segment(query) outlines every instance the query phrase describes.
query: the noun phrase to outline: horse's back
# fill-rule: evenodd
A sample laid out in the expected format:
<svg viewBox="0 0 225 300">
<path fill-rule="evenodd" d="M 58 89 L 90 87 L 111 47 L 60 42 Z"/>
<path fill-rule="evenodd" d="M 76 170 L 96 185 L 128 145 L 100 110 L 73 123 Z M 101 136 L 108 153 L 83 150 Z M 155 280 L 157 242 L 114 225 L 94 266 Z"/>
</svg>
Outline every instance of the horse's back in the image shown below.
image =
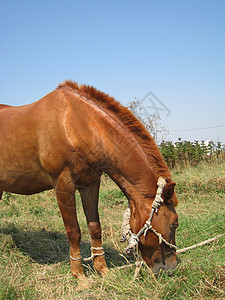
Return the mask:
<svg viewBox="0 0 225 300">
<path fill-rule="evenodd" d="M 0 110 L 5 109 L 11 107 L 10 105 L 0 104 Z"/>
</svg>

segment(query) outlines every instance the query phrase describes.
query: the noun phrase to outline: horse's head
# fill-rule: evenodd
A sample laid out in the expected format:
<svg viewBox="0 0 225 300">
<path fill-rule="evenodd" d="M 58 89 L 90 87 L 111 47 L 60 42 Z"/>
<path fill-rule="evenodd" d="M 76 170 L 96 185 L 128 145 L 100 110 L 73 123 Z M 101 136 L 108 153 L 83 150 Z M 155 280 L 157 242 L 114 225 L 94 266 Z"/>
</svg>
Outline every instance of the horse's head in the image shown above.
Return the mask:
<svg viewBox="0 0 225 300">
<path fill-rule="evenodd" d="M 131 234 L 130 245 L 136 239 L 143 258 L 147 264 L 155 274 L 159 273 L 160 269 L 167 270 L 172 270 L 176 267 L 177 263 L 175 239 L 175 231 L 178 226 L 178 218 L 174 206 L 176 206 L 178 202 L 174 190 L 175 183 L 170 180 L 165 181 L 165 180 L 161 178 L 161 184 L 158 180 L 158 187 L 154 201 L 148 199 L 142 202 L 138 209 L 132 202 L 130 206 L 131 212 L 131 217 L 130 222 L 132 234 Z"/>
</svg>

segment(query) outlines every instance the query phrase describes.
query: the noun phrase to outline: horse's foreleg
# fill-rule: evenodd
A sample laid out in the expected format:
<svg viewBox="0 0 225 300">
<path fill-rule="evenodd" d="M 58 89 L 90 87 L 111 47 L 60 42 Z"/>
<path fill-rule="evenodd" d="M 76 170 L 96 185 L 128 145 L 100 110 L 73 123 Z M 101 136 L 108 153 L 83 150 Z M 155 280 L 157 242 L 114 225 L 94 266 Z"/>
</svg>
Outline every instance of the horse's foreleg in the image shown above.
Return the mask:
<svg viewBox="0 0 225 300">
<path fill-rule="evenodd" d="M 2 196 L 3 192 L 4 191 L 0 190 L 0 199 L 2 199 Z"/>
<path fill-rule="evenodd" d="M 85 276 L 84 274 L 81 261 L 80 246 L 79 247 L 81 235 L 76 213 L 75 196 L 75 189 L 74 184 L 69 172 L 63 172 L 58 179 L 55 189 L 56 194 L 58 203 L 63 219 L 67 236 L 70 246 L 70 255 L 71 273 L 76 277 L 80 279 Z"/>
<path fill-rule="evenodd" d="M 106 273 L 108 270 L 105 260 L 103 246 L 102 248 L 101 229 L 98 211 L 98 203 L 99 189 L 100 181 L 98 181 L 87 185 L 89 186 L 82 188 L 78 188 L 81 195 L 82 201 L 83 206 L 87 221 L 88 227 L 90 233 L 91 239 L 91 249 L 92 255 L 94 262 L 94 266 L 95 270 L 102 274 Z"/>
</svg>

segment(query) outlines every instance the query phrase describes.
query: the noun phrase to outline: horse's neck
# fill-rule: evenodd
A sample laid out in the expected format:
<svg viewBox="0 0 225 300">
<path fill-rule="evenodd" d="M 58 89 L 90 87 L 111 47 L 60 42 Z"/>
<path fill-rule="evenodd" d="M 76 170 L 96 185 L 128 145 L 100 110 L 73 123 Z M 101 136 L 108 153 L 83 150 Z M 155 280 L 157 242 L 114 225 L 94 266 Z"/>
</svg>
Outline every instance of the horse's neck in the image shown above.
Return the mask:
<svg viewBox="0 0 225 300">
<path fill-rule="evenodd" d="M 146 197 L 154 197 L 153 193 L 156 191 L 156 176 L 151 167 L 146 154 L 137 140 L 135 136 L 118 117 L 107 110 L 86 99 L 75 94 L 77 101 L 72 100 L 70 105 L 74 108 L 74 112 L 79 112 L 79 116 L 84 115 L 87 117 L 83 119 L 82 128 L 76 131 L 80 134 L 81 145 L 82 151 L 81 156 L 86 158 L 88 164 L 95 168 L 108 174 L 126 194 L 129 200 L 134 200 Z M 71 128 L 77 124 L 72 118 L 71 123 Z"/>
<path fill-rule="evenodd" d="M 100 168 L 112 178 L 126 195 L 128 199 L 135 202 L 144 197 L 154 197 L 156 186 L 156 178 L 146 156 L 141 147 L 133 136 L 122 130 L 116 130 L 116 134 L 113 129 L 102 133 L 97 136 L 101 136 L 102 142 L 96 147 L 94 152 L 100 157 Z"/>
</svg>

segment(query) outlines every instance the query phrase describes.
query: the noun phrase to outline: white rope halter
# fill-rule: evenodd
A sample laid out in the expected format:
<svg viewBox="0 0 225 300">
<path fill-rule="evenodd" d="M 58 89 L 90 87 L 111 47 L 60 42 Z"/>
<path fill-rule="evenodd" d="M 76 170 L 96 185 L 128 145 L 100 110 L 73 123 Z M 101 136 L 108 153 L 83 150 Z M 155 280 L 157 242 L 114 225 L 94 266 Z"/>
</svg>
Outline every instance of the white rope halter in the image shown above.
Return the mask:
<svg viewBox="0 0 225 300">
<path fill-rule="evenodd" d="M 163 190 L 165 187 L 167 183 L 165 179 L 161 177 L 159 177 L 157 182 L 157 186 L 158 186 L 155 198 L 153 202 L 152 207 L 149 218 L 144 225 L 137 234 L 133 233 L 130 228 L 127 230 L 129 222 L 125 221 L 124 221 L 122 226 L 126 227 L 125 232 L 122 236 L 122 241 L 123 241 L 127 240 L 127 236 L 129 236 L 128 242 L 129 242 L 128 246 L 125 248 L 124 252 L 127 254 L 131 253 L 138 245 L 140 237 L 143 233 L 146 238 L 146 235 L 149 230 L 151 231 L 157 236 L 159 240 L 159 244 L 162 244 L 162 242 L 171 248 L 177 250 L 177 247 L 174 245 L 165 240 L 160 233 L 159 233 L 153 228 L 151 224 L 153 216 L 155 212 L 157 213 L 163 202 L 162 195 Z M 129 213 L 127 209 L 124 213 L 128 216 Z M 127 221 L 127 216 L 126 219 Z"/>
</svg>

